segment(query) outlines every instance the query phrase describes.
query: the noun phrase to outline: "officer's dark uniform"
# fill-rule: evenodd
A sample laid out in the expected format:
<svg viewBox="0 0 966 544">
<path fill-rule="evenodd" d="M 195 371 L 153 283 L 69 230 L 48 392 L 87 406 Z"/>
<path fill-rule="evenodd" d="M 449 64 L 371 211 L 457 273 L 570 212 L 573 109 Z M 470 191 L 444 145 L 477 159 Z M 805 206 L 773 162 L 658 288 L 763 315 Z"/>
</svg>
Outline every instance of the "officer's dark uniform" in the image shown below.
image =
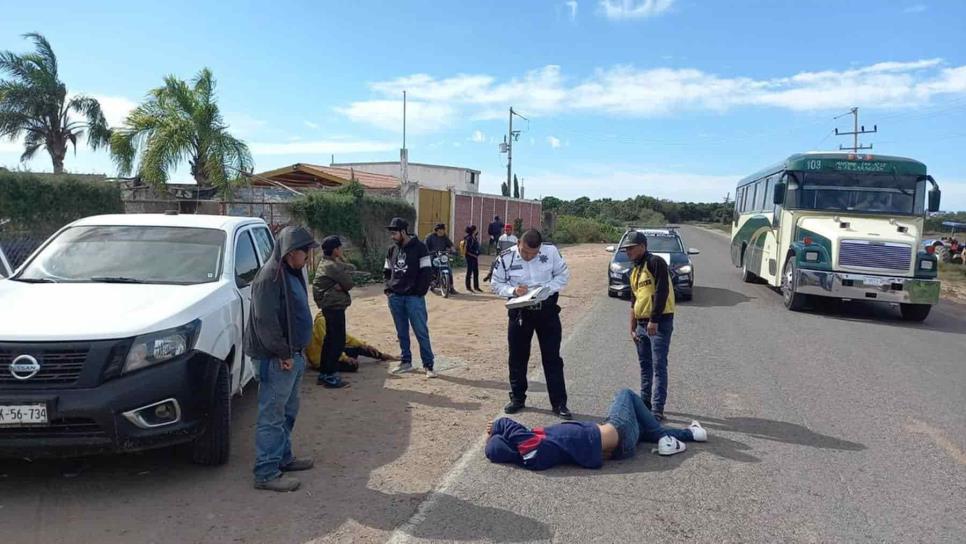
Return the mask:
<svg viewBox="0 0 966 544">
<path fill-rule="evenodd" d="M 508 325 L 510 401 L 505 410 L 509 414 L 524 408 L 527 388 L 527 369 L 533 336 L 536 332 L 542 355 L 542 362 L 551 404 L 555 413 L 569 419 L 570 413 L 567 407 L 567 396 L 560 348 L 562 337 L 562 329 L 559 315 L 558 294 L 566 285 L 570 276 L 569 269 L 556 247 L 544 244 L 533 259 L 525 262 L 516 246 L 505 251 L 498 257 L 491 284 L 493 292 L 508 299 L 513 298 L 515 287 L 522 285 L 530 287 L 547 286 L 554 293 L 537 307 L 508 310 L 509 321 Z"/>
</svg>

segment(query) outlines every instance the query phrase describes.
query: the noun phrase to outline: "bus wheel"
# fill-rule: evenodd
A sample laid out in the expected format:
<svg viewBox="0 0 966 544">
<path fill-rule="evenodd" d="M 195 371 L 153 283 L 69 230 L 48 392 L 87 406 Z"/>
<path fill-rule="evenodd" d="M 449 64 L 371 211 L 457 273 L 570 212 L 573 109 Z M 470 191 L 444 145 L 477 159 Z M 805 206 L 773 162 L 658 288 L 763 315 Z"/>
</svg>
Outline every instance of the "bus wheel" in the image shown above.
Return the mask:
<svg viewBox="0 0 966 544">
<path fill-rule="evenodd" d="M 900 310 L 903 320 L 920 322 L 926 319 L 929 314 L 931 309 L 931 305 L 925 304 L 908 304 L 902 303 L 900 306 Z"/>
<path fill-rule="evenodd" d="M 747 269 L 747 262 L 743 257 L 742 262 L 739 274 L 742 281 L 746 283 L 754 283 L 757 277 Z"/>
<path fill-rule="evenodd" d="M 790 310 L 795 311 L 799 311 L 803 309 L 807 299 L 806 295 L 794 292 L 794 278 L 796 270 L 794 260 L 791 256 L 786 262 L 782 276 L 781 285 L 781 289 L 785 307 Z"/>
</svg>

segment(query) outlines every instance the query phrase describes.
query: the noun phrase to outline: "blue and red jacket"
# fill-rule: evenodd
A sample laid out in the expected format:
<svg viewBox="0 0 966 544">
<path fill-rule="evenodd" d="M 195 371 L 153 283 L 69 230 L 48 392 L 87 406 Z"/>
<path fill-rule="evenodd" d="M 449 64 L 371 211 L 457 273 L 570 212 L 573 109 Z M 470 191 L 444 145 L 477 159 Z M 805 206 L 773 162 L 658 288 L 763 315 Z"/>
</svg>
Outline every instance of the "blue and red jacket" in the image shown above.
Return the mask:
<svg viewBox="0 0 966 544">
<path fill-rule="evenodd" d="M 536 427 L 531 430 L 509 418 L 499 418 L 493 424 L 493 429 L 485 448 L 485 454 L 490 461 L 497 463 L 513 463 L 531 470 L 544 470 L 563 463 L 573 463 L 585 468 L 600 468 L 603 464 L 600 430 L 595 423 L 587 422 L 569 421 L 547 427 Z"/>
</svg>

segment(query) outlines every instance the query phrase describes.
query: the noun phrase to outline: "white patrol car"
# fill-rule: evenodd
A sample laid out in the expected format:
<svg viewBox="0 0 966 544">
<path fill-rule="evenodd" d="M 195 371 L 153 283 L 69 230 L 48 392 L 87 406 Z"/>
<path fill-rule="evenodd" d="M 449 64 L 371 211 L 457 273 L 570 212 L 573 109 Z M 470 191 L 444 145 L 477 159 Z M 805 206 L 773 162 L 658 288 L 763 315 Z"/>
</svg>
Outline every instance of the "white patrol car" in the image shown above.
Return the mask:
<svg viewBox="0 0 966 544">
<path fill-rule="evenodd" d="M 243 338 L 250 305 L 251 281 L 272 252 L 274 237 L 262 219 L 219 216 L 142 214 L 94 216 L 71 223 L 52 236 L 7 280 L 0 281 L 0 439 L 0 456 L 37 457 L 142 450 L 191 441 L 193 461 L 211 466 L 226 463 L 229 453 L 230 401 L 255 375 L 251 360 L 243 354 Z"/>
</svg>

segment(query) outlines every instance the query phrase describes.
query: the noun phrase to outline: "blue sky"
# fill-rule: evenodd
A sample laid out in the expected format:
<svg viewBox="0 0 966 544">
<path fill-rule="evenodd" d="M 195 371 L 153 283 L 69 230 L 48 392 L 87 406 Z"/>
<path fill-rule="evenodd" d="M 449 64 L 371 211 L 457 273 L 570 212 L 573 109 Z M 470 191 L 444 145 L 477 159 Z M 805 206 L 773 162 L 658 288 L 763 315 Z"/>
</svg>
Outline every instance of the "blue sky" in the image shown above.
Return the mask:
<svg viewBox="0 0 966 544">
<path fill-rule="evenodd" d="M 640 193 L 679 200 L 721 200 L 739 178 L 794 152 L 836 148 L 847 140 L 830 135 L 835 127 L 848 130 L 851 120 L 832 118 L 859 105 L 863 125 L 878 124 L 879 133 L 862 139 L 878 153 L 911 156 L 926 163 L 944 191 L 943 209 L 966 209 L 966 38 L 962 32 L 966 3 L 957 1 L 734 0 L 592 0 L 505 2 L 384 1 L 322 2 L 86 2 L 83 10 L 69 2 L 48 2 L 42 11 L 26 1 L 6 3 L 0 25 L 0 50 L 27 51 L 31 45 L 19 36 L 33 30 L 47 35 L 59 57 L 62 77 L 71 91 L 97 96 L 115 125 L 167 73 L 189 78 L 207 65 L 218 79 L 220 105 L 234 133 L 250 143 L 258 171 L 301 162 L 395 160 L 401 143 L 401 90 L 409 92 L 408 144 L 411 161 L 456 165 L 482 170 L 482 190 L 496 193 L 506 173 L 505 158 L 499 151 L 511 105 L 531 120 L 514 122 L 522 132 L 514 150 L 514 170 L 523 180 L 527 197 L 624 197 Z M 115 173 L 107 152 L 80 148 L 65 163 L 70 171 Z M 0 165 L 18 167 L 18 144 L 0 141 Z M 49 157 L 40 153 L 25 168 L 50 170 Z M 175 181 L 188 181 L 182 169 Z"/>
</svg>

